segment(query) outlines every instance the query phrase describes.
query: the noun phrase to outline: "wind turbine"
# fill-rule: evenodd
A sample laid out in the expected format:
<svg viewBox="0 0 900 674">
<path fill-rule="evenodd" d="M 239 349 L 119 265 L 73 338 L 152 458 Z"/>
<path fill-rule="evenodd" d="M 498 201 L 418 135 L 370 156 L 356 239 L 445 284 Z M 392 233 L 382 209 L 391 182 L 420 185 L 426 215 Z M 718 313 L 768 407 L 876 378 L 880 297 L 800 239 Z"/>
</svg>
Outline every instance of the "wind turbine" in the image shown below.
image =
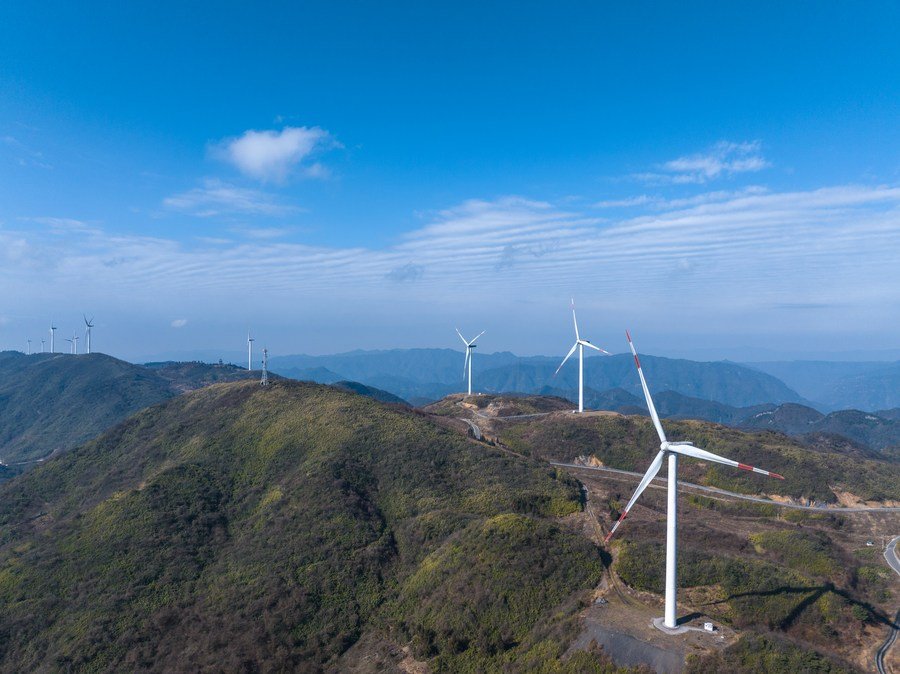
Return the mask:
<svg viewBox="0 0 900 674">
<path fill-rule="evenodd" d="M 85 333 L 86 341 L 86 353 L 91 354 L 91 331 L 94 326 L 93 322 L 94 318 L 93 317 L 89 320 L 83 315 L 86 327 Z"/>
<path fill-rule="evenodd" d="M 64 340 L 70 343 L 70 354 L 74 354 L 74 343 L 72 339 L 66 338 Z"/>
<path fill-rule="evenodd" d="M 625 332 L 636 364 L 641 384 L 651 418 L 660 439 L 660 449 L 619 518 L 605 539 L 607 543 L 641 494 L 660 470 L 664 459 L 668 458 L 667 504 L 666 573 L 665 610 L 663 626 L 668 629 L 675 629 L 677 625 L 676 617 L 677 565 L 677 467 L 679 455 L 726 465 L 784 480 L 779 474 L 737 462 L 696 447 L 689 442 L 671 442 L 667 440 L 645 380 L 637 354 L 629 333 Z"/>
<path fill-rule="evenodd" d="M 27 345 L 27 354 L 25 355 L 30 355 L 31 353 L 31 344 L 32 340 L 28 339 L 26 339 Z"/>
<path fill-rule="evenodd" d="M 71 340 L 73 344 L 73 354 L 76 355 L 78 354 L 78 342 L 79 338 L 77 334 L 77 331 L 73 331 L 73 339 Z"/>
<path fill-rule="evenodd" d="M 248 344 L 248 371 L 252 371 L 252 343 L 256 340 L 250 336 L 252 335 L 248 329 L 248 336 L 247 340 Z"/>
<path fill-rule="evenodd" d="M 54 323 L 51 320 L 50 333 L 51 338 L 50 343 L 50 352 L 55 354 L 55 332 L 58 328 L 52 324 Z"/>
<path fill-rule="evenodd" d="M 45 351 L 45 341 L 47 340 L 41 339 L 41 353 L 44 353 Z"/>
<path fill-rule="evenodd" d="M 467 341 L 461 334 L 457 327 L 456 331 L 466 348 L 464 364 L 464 375 L 465 377 L 467 372 L 468 386 L 468 395 L 472 395 L 472 350 L 476 347 L 475 342 L 479 337 L 483 335 L 485 331 L 483 331 L 470 341 Z"/>
<path fill-rule="evenodd" d="M 578 413 L 584 412 L 583 399 L 583 369 L 584 347 L 590 348 L 610 356 L 608 352 L 592 344 L 587 340 L 581 339 L 579 333 L 575 311 L 574 298 L 571 303 L 575 331 L 576 341 L 554 374 L 554 378 L 557 375 L 565 363 L 573 354 L 578 348 L 579 364 L 579 384 Z"/>
</svg>

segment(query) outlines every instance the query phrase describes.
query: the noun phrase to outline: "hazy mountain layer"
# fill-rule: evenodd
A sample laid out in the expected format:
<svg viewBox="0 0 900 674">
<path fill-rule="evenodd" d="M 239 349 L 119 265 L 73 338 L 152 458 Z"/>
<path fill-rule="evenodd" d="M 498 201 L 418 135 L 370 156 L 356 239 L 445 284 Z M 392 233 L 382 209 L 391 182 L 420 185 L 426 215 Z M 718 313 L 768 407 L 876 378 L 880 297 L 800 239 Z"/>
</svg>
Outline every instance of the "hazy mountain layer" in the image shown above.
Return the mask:
<svg viewBox="0 0 900 674">
<path fill-rule="evenodd" d="M 788 361 L 784 362 L 764 362 L 746 364 L 751 368 L 768 373 L 780 379 L 807 399 L 814 401 L 825 410 L 856 409 L 867 411 L 900 407 L 900 362 L 837 362 L 815 361 Z"/>
<path fill-rule="evenodd" d="M 450 393 L 464 390 L 463 354 L 449 349 L 410 349 L 385 351 L 359 351 L 329 356 L 286 356 L 272 359 L 272 368 L 283 375 L 300 378 L 320 367 L 346 378 L 387 390 L 407 400 L 439 399 Z M 800 396 L 774 377 L 734 363 L 722 362 L 709 363 L 644 356 L 642 360 L 647 377 L 653 382 L 655 390 L 672 390 L 685 395 L 737 406 L 802 401 Z M 572 360 L 554 377 L 561 359 L 541 357 L 519 358 L 509 353 L 484 354 L 475 353 L 473 363 L 475 390 L 490 392 L 542 393 L 550 389 L 571 399 L 577 397 L 577 360 Z M 620 354 L 611 357 L 599 356 L 585 358 L 585 385 L 596 391 L 620 388 L 632 394 L 640 394 L 640 386 L 631 355 Z"/>
</svg>

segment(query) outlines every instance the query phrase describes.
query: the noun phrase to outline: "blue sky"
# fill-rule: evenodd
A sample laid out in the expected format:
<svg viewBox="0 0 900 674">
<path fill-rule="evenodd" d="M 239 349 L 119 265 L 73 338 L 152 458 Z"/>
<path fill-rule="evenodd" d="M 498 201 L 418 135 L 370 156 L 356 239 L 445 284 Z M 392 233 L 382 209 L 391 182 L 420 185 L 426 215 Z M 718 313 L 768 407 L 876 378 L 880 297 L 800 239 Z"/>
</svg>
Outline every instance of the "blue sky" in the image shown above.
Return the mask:
<svg viewBox="0 0 900 674">
<path fill-rule="evenodd" d="M 621 352 L 625 326 L 647 352 L 713 358 L 792 357 L 853 351 L 896 354 L 900 344 L 900 74 L 900 11 L 895 3 L 867 3 L 865 10 L 833 3 L 693 3 L 686 8 L 673 3 L 195 3 L 4 3 L 0 20 L 0 348 L 23 348 L 24 338 L 40 339 L 51 317 L 70 332 L 84 313 L 97 315 L 96 346 L 129 358 L 202 349 L 238 351 L 248 323 L 276 354 L 417 346 L 456 346 L 453 329 L 486 330 L 483 349 L 556 354 L 569 346 L 568 301 L 574 295 L 593 340 Z"/>
</svg>

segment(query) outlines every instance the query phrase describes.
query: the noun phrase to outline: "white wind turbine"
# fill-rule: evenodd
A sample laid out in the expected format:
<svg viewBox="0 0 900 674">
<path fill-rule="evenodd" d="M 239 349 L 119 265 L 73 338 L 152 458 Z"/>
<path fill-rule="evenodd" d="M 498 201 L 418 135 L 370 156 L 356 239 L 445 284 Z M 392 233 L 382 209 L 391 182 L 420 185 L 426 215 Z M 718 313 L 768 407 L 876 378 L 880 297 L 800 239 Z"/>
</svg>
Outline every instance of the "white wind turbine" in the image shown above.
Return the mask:
<svg viewBox="0 0 900 674">
<path fill-rule="evenodd" d="M 574 299 L 572 302 L 572 310 L 576 341 L 554 374 L 554 378 L 557 375 L 565 363 L 573 354 L 577 348 L 579 360 L 579 382 L 578 413 L 584 412 L 583 397 L 583 387 L 584 375 L 583 371 L 584 351 L 584 346 L 608 355 L 608 352 L 594 345 L 588 340 L 581 339 L 579 333 L 575 311 Z"/>
<path fill-rule="evenodd" d="M 28 339 L 26 340 L 27 344 L 27 354 L 25 355 L 30 355 L 31 353 L 31 344 L 32 340 Z"/>
<path fill-rule="evenodd" d="M 58 328 L 52 324 L 54 323 L 51 320 L 50 333 L 50 353 L 55 353 L 55 332 Z"/>
<path fill-rule="evenodd" d="M 457 327 L 456 331 L 466 348 L 464 364 L 464 375 L 465 377 L 467 372 L 468 386 L 468 395 L 472 395 L 472 350 L 476 348 L 475 342 L 479 337 L 483 335 L 485 331 L 483 331 L 470 341 L 467 341 L 461 334 Z"/>
<path fill-rule="evenodd" d="M 252 371 L 252 343 L 256 340 L 250 336 L 252 335 L 248 329 L 248 336 L 247 340 L 248 346 L 248 371 Z"/>
<path fill-rule="evenodd" d="M 42 339 L 41 340 L 41 353 L 44 353 L 45 351 L 45 346 L 46 340 Z"/>
<path fill-rule="evenodd" d="M 674 630 L 677 626 L 676 614 L 677 568 L 677 467 L 679 455 L 730 466 L 784 480 L 781 475 L 722 457 L 694 446 L 689 442 L 671 442 L 667 440 L 644 377 L 639 359 L 627 330 L 626 335 L 634 358 L 650 415 L 661 442 L 659 451 L 646 472 L 630 500 L 604 541 L 608 542 L 643 491 L 659 472 L 664 459 L 668 458 L 667 504 L 666 573 L 665 610 L 663 627 Z"/>
<path fill-rule="evenodd" d="M 94 326 L 93 322 L 94 318 L 93 317 L 89 320 L 83 315 L 86 327 L 85 333 L 86 341 L 86 353 L 91 354 L 91 337 L 92 329 Z"/>
</svg>

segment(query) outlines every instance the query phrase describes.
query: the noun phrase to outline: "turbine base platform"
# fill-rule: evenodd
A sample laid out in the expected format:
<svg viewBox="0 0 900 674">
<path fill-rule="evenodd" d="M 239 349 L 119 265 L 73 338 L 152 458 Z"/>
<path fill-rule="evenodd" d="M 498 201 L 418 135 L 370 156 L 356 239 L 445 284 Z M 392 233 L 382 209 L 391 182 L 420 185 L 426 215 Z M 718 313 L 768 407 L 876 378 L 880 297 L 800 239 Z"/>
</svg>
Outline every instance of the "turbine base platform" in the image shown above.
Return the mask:
<svg viewBox="0 0 900 674">
<path fill-rule="evenodd" d="M 693 631 L 704 631 L 700 628 L 686 625 L 679 625 L 674 628 L 665 627 L 663 617 L 659 617 L 652 620 L 652 626 L 665 634 L 672 635 L 682 634 Z"/>
</svg>

